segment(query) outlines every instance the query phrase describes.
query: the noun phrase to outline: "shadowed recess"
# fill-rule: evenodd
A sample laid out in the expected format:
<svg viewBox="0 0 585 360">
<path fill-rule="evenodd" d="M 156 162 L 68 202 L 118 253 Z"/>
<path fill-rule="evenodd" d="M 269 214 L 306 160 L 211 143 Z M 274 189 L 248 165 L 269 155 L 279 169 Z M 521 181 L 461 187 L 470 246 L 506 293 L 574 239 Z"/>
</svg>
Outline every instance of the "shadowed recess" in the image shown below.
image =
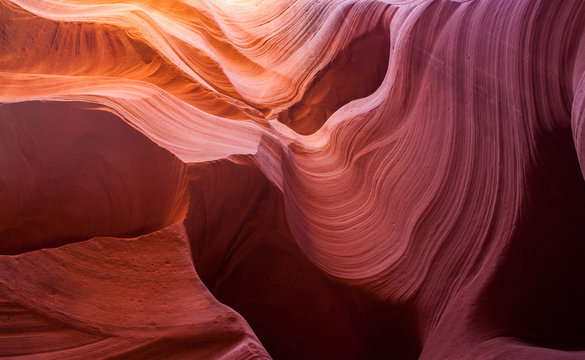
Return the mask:
<svg viewBox="0 0 585 360">
<path fill-rule="evenodd" d="M 385 305 L 359 289 L 333 281 L 306 259 L 289 232 L 285 216 L 282 195 L 254 166 L 235 164 L 226 160 L 190 167 L 191 204 L 185 223 L 190 240 L 195 266 L 203 282 L 218 299 L 243 315 L 268 351 L 276 359 L 380 359 L 390 352 L 401 359 L 417 359 L 419 348 L 414 324 L 416 317 L 410 304 L 390 306 Z"/>
<path fill-rule="evenodd" d="M 585 201 L 585 182 L 580 175 L 580 169 L 571 138 L 570 130 L 564 129 L 539 141 L 539 148 L 544 150 L 541 160 L 531 167 L 527 195 L 523 202 L 524 213 L 505 253 L 503 260 L 491 282 L 486 286 L 479 299 L 480 303 L 474 318 L 478 326 L 501 336 L 517 338 L 537 346 L 570 351 L 585 350 L 585 288 L 582 281 L 585 277 Z"/>
<path fill-rule="evenodd" d="M 355 39 L 334 58 L 325 68 L 318 72 L 301 99 L 290 108 L 278 114 L 278 120 L 290 127 L 298 133 L 305 135 L 311 134 L 318 130 L 336 110 L 353 100 L 366 97 L 375 91 L 382 84 L 388 65 L 390 46 L 389 30 L 379 26 L 373 31 L 366 33 Z"/>
<path fill-rule="evenodd" d="M 112 113 L 87 103 L 55 102 L 27 102 L 0 105 L 0 151 L 7 155 L 0 158 L 0 254 L 14 254 L 46 247 L 53 247 L 97 236 L 110 236 L 129 237 L 155 231 L 182 219 L 186 210 L 185 184 L 185 165 L 170 153 L 156 145 Z"/>
</svg>

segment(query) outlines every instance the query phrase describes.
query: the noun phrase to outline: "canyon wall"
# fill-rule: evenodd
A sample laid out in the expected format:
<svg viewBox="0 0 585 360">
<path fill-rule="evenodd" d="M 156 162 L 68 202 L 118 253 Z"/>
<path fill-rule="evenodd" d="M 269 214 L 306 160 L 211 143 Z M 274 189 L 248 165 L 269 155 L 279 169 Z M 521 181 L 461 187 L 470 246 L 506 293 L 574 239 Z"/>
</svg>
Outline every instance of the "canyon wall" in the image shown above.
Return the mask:
<svg viewBox="0 0 585 360">
<path fill-rule="evenodd" d="M 69 358 L 366 359 L 585 359 L 585 62 L 585 1 L 527 0 L 0 0 L 0 357 L 31 359 Z"/>
</svg>

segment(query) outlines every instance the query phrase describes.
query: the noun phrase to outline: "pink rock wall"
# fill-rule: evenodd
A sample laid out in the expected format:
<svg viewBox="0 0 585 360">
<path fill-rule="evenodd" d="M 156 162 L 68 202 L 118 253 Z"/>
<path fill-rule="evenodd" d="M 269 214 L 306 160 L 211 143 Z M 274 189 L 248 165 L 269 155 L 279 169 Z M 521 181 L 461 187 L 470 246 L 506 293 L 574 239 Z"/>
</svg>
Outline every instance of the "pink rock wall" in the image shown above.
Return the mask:
<svg viewBox="0 0 585 360">
<path fill-rule="evenodd" d="M 22 358 L 107 358 L 444 359 L 585 359 L 585 130 L 585 2 L 578 0 L 550 1 L 526 0 L 325 0 L 317 1 L 229 0 L 186 1 L 177 0 L 0 0 L 0 303 L 0 356 Z"/>
</svg>

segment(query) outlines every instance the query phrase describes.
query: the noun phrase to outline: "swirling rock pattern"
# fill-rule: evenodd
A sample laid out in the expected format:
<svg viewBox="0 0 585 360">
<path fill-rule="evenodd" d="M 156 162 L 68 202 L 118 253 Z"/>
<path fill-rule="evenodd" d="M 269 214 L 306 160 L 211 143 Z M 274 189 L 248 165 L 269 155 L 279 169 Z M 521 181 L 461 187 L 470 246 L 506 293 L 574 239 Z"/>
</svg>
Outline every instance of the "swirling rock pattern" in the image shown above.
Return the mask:
<svg viewBox="0 0 585 360">
<path fill-rule="evenodd" d="M 22 358 L 118 358 L 437 359 L 585 359 L 585 180 L 585 3 L 580 0 L 549 1 L 535 0 L 204 0 L 0 0 L 0 307 L 0 356 Z"/>
</svg>

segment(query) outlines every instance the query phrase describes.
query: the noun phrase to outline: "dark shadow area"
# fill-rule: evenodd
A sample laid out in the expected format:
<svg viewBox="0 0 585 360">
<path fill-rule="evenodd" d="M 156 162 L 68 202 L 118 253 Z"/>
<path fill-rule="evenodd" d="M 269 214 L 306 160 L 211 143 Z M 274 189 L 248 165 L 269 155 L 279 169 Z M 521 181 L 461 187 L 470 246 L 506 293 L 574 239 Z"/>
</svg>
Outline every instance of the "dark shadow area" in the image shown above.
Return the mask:
<svg viewBox="0 0 585 360">
<path fill-rule="evenodd" d="M 420 347 L 415 328 L 416 318 L 413 309 L 408 306 L 395 306 L 379 302 L 357 289 L 330 279 L 310 262 L 299 248 L 290 233 L 285 215 L 283 197 L 279 190 L 254 166 L 238 165 L 226 160 L 190 167 L 191 204 L 185 223 L 190 240 L 195 267 L 201 279 L 219 301 L 232 307 L 246 319 L 270 354 L 276 359 L 417 359 Z"/>
<path fill-rule="evenodd" d="M 568 129 L 542 138 L 538 145 L 539 153 L 538 163 L 534 164 L 527 174 L 526 195 L 523 206 L 522 217 L 493 279 L 483 292 L 480 305 L 476 313 L 475 323 L 500 336 L 514 337 L 538 346 L 564 350 L 585 350 L 585 186 L 572 140 L 571 133 Z"/>
<path fill-rule="evenodd" d="M 188 205 L 184 195 L 186 187 L 186 166 L 174 156 L 154 143 L 111 112 L 96 109 L 95 105 L 78 102 L 26 102 L 0 105 L 0 254 L 15 254 L 47 247 L 54 247 L 99 236 L 132 237 L 158 230 L 182 219 Z"/>
<path fill-rule="evenodd" d="M 308 135 L 317 131 L 335 111 L 353 100 L 366 97 L 371 94 L 381 85 L 388 68 L 390 45 L 390 38 L 387 30 L 380 26 L 375 30 L 367 33 L 355 39 L 335 57 L 333 61 L 320 71 L 309 86 L 301 100 L 279 114 L 278 120 L 302 135 Z"/>
</svg>

